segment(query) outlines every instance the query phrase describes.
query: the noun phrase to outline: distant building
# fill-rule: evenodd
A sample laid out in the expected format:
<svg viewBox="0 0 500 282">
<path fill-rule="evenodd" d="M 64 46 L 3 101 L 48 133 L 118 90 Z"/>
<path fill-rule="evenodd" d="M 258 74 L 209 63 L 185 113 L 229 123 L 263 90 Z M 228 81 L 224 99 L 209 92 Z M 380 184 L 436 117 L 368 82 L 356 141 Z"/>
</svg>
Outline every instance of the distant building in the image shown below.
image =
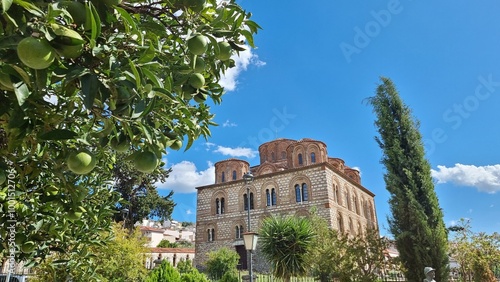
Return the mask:
<svg viewBox="0 0 500 282">
<path fill-rule="evenodd" d="M 147 238 L 148 244 L 150 251 L 146 256 L 145 265 L 147 269 L 151 269 L 160 264 L 162 260 L 167 260 L 174 266 L 176 266 L 180 260 L 194 260 L 195 256 L 195 248 L 157 248 L 158 245 L 163 239 L 173 243 L 185 241 L 185 242 L 194 243 L 195 226 L 183 227 L 177 221 L 166 221 L 161 224 L 157 222 L 148 220 L 145 219 L 139 227 L 143 236 Z"/>
<path fill-rule="evenodd" d="M 171 263 L 175 267 L 182 260 L 186 261 L 187 260 L 193 260 L 195 256 L 195 250 L 192 248 L 151 248 L 151 252 L 148 256 L 146 260 L 146 268 L 150 270 L 162 262 L 160 261 L 166 260 Z"/>
<path fill-rule="evenodd" d="M 247 269 L 247 253 L 243 245 L 242 234 L 247 231 L 247 217 L 248 207 L 251 211 L 251 231 L 258 231 L 263 219 L 273 214 L 308 215 L 311 208 L 316 207 L 317 213 L 327 221 L 331 227 L 345 233 L 355 236 L 366 231 L 367 227 L 378 228 L 373 193 L 362 185 L 359 171 L 345 165 L 343 159 L 328 157 L 326 143 L 310 139 L 295 140 L 287 139 L 278 139 L 259 146 L 260 164 L 252 167 L 244 160 L 230 159 L 215 163 L 215 184 L 197 187 L 197 208 L 196 249 L 195 265 L 200 266 L 206 261 L 208 252 L 227 247 L 238 252 L 240 256 L 240 268 Z M 241 176 L 250 171 L 255 177 L 250 186 L 250 192 L 247 196 L 247 187 Z M 256 269 L 265 261 L 254 255 Z M 248 196 L 250 200 L 250 208 L 247 203 Z"/>
</svg>

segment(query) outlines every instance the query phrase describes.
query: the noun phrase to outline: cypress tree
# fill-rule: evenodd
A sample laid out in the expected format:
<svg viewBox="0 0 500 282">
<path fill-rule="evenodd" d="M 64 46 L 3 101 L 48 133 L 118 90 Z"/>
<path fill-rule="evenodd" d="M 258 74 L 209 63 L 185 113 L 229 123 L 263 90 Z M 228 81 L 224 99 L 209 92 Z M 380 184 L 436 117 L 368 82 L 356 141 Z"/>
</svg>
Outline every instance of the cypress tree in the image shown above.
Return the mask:
<svg viewBox="0 0 500 282">
<path fill-rule="evenodd" d="M 391 80 L 387 78 L 381 78 L 382 83 L 377 87 L 376 96 L 369 98 L 369 102 L 372 106 L 377 118 L 375 124 L 378 129 L 379 136 L 375 138 L 383 152 L 381 162 L 385 167 L 386 171 L 384 177 L 387 189 L 390 193 L 389 203 L 392 215 L 388 217 L 390 231 L 394 237 L 404 268 L 405 275 L 409 281 L 421 282 L 425 277 L 423 270 L 427 265 L 436 269 L 436 281 L 441 282 L 448 281 L 449 276 L 447 231 L 443 219 L 443 214 L 438 201 L 431 175 L 430 165 L 426 158 L 421 135 L 419 131 L 419 124 L 411 115 L 411 110 L 404 104 Z"/>
</svg>

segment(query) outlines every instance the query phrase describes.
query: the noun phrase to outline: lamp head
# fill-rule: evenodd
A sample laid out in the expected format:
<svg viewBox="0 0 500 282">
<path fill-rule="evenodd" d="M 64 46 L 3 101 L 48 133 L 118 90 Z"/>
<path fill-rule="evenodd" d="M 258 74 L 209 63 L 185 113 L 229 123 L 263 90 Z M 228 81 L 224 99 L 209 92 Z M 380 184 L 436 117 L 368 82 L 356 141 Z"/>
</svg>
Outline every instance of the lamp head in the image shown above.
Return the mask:
<svg viewBox="0 0 500 282">
<path fill-rule="evenodd" d="M 243 175 L 243 179 L 245 182 L 245 184 L 247 184 L 253 181 L 254 177 L 250 172 L 248 172 Z"/>
</svg>

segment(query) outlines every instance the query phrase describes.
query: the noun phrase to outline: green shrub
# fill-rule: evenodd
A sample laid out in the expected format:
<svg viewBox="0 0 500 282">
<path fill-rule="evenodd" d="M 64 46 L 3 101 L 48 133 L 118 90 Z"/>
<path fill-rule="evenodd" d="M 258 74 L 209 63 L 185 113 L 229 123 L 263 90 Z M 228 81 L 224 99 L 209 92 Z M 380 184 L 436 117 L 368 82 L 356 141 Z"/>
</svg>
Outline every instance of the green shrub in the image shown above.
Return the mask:
<svg viewBox="0 0 500 282">
<path fill-rule="evenodd" d="M 236 271 L 236 267 L 239 260 L 239 256 L 237 252 L 224 247 L 216 251 L 210 252 L 208 254 L 208 260 L 206 261 L 206 265 L 208 274 L 211 279 L 216 279 L 220 278 L 227 272 L 232 271 Z"/>
<path fill-rule="evenodd" d="M 183 273 L 181 276 L 181 282 L 209 282 L 209 281 L 205 274 L 198 272 L 198 270 L 194 269 L 194 270 L 188 273 Z"/>
<path fill-rule="evenodd" d="M 219 282 L 239 282 L 238 276 L 236 271 L 226 271 L 222 277 Z"/>
<path fill-rule="evenodd" d="M 181 282 L 181 276 L 177 269 L 172 266 L 168 261 L 164 260 L 163 260 L 160 266 L 151 271 L 147 278 L 144 282 Z"/>
</svg>

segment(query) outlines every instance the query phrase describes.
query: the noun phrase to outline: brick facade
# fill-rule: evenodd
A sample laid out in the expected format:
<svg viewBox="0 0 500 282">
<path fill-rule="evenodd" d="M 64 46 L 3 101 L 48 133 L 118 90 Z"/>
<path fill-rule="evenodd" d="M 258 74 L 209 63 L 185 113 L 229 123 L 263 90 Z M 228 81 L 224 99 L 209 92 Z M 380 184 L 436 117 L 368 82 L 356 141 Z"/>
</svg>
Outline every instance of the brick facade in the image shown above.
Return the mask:
<svg viewBox="0 0 500 282">
<path fill-rule="evenodd" d="M 243 268 L 246 268 L 246 254 L 240 234 L 247 231 L 247 212 L 245 202 L 248 187 L 252 201 L 251 208 L 251 231 L 258 231 L 263 219 L 272 214 L 307 215 L 312 207 L 316 208 L 318 214 L 326 220 L 333 228 L 354 236 L 365 231 L 368 226 L 378 228 L 374 202 L 374 194 L 361 185 L 361 179 L 358 171 L 346 166 L 342 159 L 328 157 L 324 142 L 307 139 L 297 141 L 288 139 L 278 139 L 259 146 L 260 165 L 252 167 L 245 161 L 234 159 L 225 160 L 215 164 L 216 183 L 212 185 L 197 187 L 197 225 L 195 243 L 195 265 L 202 266 L 207 257 L 207 253 L 225 246 L 239 252 Z M 266 269 L 265 263 L 258 252 L 254 256 L 254 267 L 257 271 Z M 247 187 L 241 176 L 249 171 L 256 177 Z"/>
</svg>

